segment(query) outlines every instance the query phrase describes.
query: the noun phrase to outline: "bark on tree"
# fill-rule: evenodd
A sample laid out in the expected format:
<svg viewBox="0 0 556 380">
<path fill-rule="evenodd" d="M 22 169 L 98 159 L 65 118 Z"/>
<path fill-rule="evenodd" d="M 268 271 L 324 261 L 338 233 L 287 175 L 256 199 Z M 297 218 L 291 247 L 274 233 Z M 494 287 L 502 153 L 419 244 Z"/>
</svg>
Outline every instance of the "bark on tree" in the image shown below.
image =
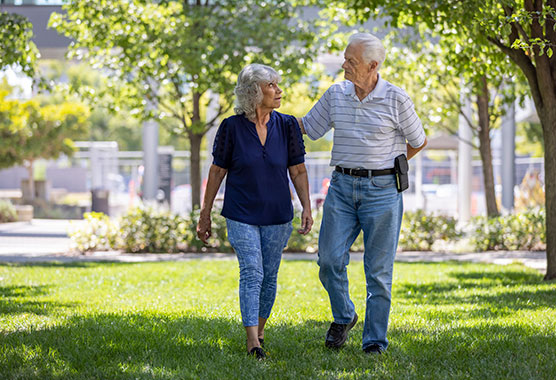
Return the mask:
<svg viewBox="0 0 556 380">
<path fill-rule="evenodd" d="M 478 117 L 479 129 L 478 127 L 479 149 L 482 163 L 483 177 L 487 215 L 489 218 L 499 216 L 499 212 L 496 200 L 493 168 L 492 161 L 492 155 L 490 133 L 489 100 L 488 84 L 486 79 L 483 75 L 481 92 L 477 97 Z"/>
<path fill-rule="evenodd" d="M 545 162 L 545 194 L 555 194 L 556 190 L 556 97 L 555 93 L 552 100 L 539 114 L 542 126 L 545 145 Z M 556 279 L 556 201 L 554 197 L 546 196 L 546 234 L 547 248 L 546 252 L 547 258 L 547 268 L 545 280 L 552 280 Z"/>
<path fill-rule="evenodd" d="M 29 201 L 33 201 L 35 198 L 35 192 L 34 171 L 34 161 L 30 159 L 27 163 L 28 177 L 28 181 L 27 185 L 29 193 L 29 198 L 25 200 Z"/>
<path fill-rule="evenodd" d="M 202 94 L 195 92 L 193 95 L 193 114 L 191 119 L 193 127 L 188 129 L 188 135 L 190 142 L 190 174 L 192 194 L 192 209 L 199 208 L 201 203 L 200 195 L 201 185 L 201 175 L 200 158 L 201 144 L 205 131 L 200 132 L 196 131 L 196 126 L 201 122 L 200 107 L 200 102 Z"/>
<path fill-rule="evenodd" d="M 204 134 L 195 134 L 191 132 L 189 135 L 190 143 L 190 173 L 192 193 L 192 209 L 200 207 L 201 194 L 200 196 L 201 182 L 200 154 L 201 148 L 201 144 Z"/>
</svg>

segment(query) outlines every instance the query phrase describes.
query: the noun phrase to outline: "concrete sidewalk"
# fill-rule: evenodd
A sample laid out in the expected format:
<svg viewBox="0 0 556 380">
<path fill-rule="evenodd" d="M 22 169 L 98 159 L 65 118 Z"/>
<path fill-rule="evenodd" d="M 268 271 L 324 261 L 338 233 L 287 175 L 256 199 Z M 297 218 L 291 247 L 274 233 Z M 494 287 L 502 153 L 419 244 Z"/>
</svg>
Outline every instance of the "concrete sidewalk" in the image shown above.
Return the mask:
<svg viewBox="0 0 556 380">
<path fill-rule="evenodd" d="M 77 225 L 83 221 L 53 220 L 47 220 L 35 219 L 31 222 L 21 222 L 0 224 L 0 262 L 15 262 L 19 263 L 36 262 L 48 262 L 53 261 L 66 263 L 71 262 L 147 262 L 199 260 L 235 260 L 235 255 L 222 253 L 192 253 L 170 254 L 134 254 L 122 253 L 118 251 L 96 252 L 84 255 L 71 251 L 70 239 L 67 234 L 72 225 Z M 541 271 L 546 271 L 546 253 L 542 251 L 499 251 L 468 253 L 434 252 L 397 252 L 396 262 L 435 262 L 450 261 L 479 262 L 499 264 L 503 265 L 518 262 Z M 317 254 L 299 253 L 286 253 L 282 256 L 287 260 L 317 260 Z M 351 260 L 356 261 L 362 260 L 362 253 L 351 253 Z"/>
</svg>

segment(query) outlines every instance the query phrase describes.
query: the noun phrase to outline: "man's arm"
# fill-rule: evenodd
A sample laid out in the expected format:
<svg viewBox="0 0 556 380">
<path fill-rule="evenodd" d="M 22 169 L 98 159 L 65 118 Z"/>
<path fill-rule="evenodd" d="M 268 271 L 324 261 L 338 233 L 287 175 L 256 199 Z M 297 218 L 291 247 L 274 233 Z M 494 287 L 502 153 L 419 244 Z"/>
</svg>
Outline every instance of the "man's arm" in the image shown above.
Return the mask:
<svg viewBox="0 0 556 380">
<path fill-rule="evenodd" d="M 427 146 L 427 141 L 426 136 L 424 142 L 420 147 L 416 148 L 414 148 L 409 144 L 407 144 L 407 158 L 408 160 L 415 156 L 418 152 L 425 148 L 426 144 Z"/>
<path fill-rule="evenodd" d="M 301 130 L 302 134 L 306 134 L 306 133 L 303 123 L 302 118 L 296 118 Z"/>
</svg>

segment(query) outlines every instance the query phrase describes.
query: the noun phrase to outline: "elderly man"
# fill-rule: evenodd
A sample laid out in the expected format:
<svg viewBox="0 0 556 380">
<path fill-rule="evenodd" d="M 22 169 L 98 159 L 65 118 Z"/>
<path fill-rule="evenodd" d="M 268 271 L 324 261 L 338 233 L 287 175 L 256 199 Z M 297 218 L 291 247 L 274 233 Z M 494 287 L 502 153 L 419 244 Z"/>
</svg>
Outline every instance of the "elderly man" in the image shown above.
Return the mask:
<svg viewBox="0 0 556 380">
<path fill-rule="evenodd" d="M 385 58 L 385 50 L 380 40 L 369 33 L 358 33 L 351 36 L 344 54 L 345 81 L 331 86 L 300 122 L 301 130 L 314 141 L 334 127 L 334 138 L 330 166 L 335 166 L 325 202 L 319 238 L 319 277 L 329 296 L 334 321 L 326 334 L 325 346 L 332 348 L 339 348 L 344 345 L 350 329 L 354 327 L 358 319 L 354 305 L 349 296 L 347 268 L 349 261 L 349 250 L 362 229 L 364 240 L 364 262 L 367 296 L 362 348 L 367 353 L 382 353 L 388 346 L 387 331 L 391 301 L 391 289 L 394 258 L 397 247 L 403 211 L 403 200 L 401 192 L 407 187 L 407 160 L 426 146 L 426 136 L 411 99 L 404 91 L 381 78 L 378 71 Z"/>
</svg>

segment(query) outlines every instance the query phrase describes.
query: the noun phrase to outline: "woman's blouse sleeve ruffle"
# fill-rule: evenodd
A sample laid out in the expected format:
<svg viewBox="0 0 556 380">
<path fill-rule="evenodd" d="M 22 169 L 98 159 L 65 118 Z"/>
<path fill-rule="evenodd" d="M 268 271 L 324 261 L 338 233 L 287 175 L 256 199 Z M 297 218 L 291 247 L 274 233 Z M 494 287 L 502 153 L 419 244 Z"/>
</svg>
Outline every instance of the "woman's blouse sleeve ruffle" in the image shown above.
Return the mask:
<svg viewBox="0 0 556 380">
<path fill-rule="evenodd" d="M 229 123 L 226 118 L 220 125 L 216 134 L 213 146 L 213 164 L 222 168 L 226 169 L 230 168 L 232 155 L 233 145 L 233 137 L 231 132 Z"/>
<path fill-rule="evenodd" d="M 305 150 L 303 139 L 299 125 L 296 118 L 290 115 L 287 122 L 288 126 L 288 166 L 296 165 L 304 162 Z"/>
</svg>

